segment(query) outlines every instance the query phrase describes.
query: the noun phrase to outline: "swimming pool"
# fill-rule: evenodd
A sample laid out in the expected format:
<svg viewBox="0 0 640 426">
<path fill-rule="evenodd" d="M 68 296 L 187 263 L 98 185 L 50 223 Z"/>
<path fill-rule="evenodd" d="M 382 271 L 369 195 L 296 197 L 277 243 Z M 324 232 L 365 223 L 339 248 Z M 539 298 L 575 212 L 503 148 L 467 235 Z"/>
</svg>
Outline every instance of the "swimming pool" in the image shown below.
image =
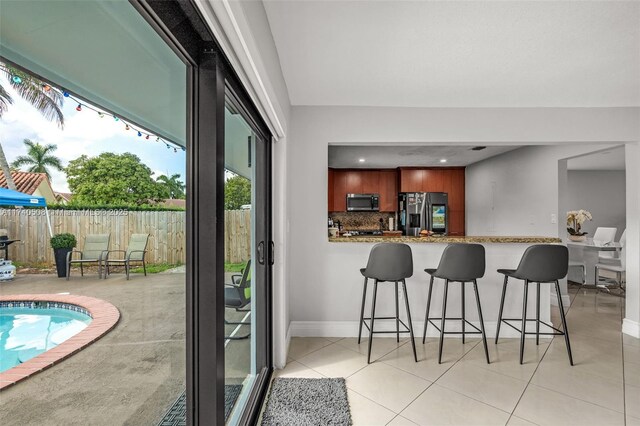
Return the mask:
<svg viewBox="0 0 640 426">
<path fill-rule="evenodd" d="M 48 307 L 44 308 L 34 302 L 26 303 L 3 304 L 0 308 L 0 373 L 25 362 L 57 346 L 83 330 L 91 323 L 92 319 L 84 309 L 73 305 L 63 304 L 56 304 L 54 308 Z M 55 305 L 52 303 L 45 306 Z"/>
</svg>

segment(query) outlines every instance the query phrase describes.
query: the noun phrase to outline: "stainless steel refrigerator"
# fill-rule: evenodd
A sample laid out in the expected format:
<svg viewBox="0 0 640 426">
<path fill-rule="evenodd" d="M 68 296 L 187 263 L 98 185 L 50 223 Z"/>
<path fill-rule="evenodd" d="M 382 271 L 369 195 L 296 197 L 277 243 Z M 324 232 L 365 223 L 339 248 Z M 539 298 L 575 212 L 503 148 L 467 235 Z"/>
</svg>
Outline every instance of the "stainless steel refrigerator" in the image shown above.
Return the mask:
<svg viewBox="0 0 640 426">
<path fill-rule="evenodd" d="M 411 193 L 399 193 L 399 212 L 398 225 L 403 234 L 409 236 L 418 236 L 422 230 L 428 230 L 438 234 L 447 235 L 448 231 L 448 193 L 437 193 L 411 192 Z"/>
</svg>

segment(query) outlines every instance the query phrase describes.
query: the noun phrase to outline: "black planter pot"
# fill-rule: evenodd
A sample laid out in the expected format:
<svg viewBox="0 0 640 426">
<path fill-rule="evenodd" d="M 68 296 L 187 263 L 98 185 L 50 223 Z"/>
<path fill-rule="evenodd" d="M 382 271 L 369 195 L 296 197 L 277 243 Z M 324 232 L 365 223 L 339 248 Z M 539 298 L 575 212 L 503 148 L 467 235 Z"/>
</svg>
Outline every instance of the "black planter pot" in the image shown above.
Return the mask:
<svg viewBox="0 0 640 426">
<path fill-rule="evenodd" d="M 60 248 L 58 249 L 54 249 L 55 260 L 56 264 L 57 274 L 59 278 L 63 278 L 67 276 L 67 271 L 66 262 L 67 254 L 73 250 L 72 248 Z"/>
</svg>

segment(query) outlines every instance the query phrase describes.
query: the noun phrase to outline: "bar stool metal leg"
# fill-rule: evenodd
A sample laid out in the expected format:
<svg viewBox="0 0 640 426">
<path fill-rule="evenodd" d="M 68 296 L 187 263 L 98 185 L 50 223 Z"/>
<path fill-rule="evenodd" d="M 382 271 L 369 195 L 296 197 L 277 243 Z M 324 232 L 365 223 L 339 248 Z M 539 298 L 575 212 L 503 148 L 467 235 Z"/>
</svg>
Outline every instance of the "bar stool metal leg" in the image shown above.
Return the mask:
<svg viewBox="0 0 640 426">
<path fill-rule="evenodd" d="M 570 362 L 570 366 L 574 366 L 568 331 L 565 314 L 562 301 L 562 296 L 560 290 L 559 282 L 556 279 L 555 284 L 556 292 L 558 299 L 558 305 L 560 310 L 560 314 L 563 326 L 565 341 Z"/>
<path fill-rule="evenodd" d="M 368 282 L 368 278 L 366 276 L 364 279 L 363 290 L 363 294 L 361 310 L 359 327 L 358 340 L 358 344 L 360 344 L 361 340 L 362 328 L 364 320 L 364 314 L 366 299 L 367 286 Z"/>
<path fill-rule="evenodd" d="M 432 276 L 431 275 L 430 282 L 428 292 L 428 296 L 426 309 L 425 318 L 425 322 L 424 326 L 422 343 L 425 344 L 427 329 L 429 322 L 430 305 L 431 301 L 432 290 L 434 281 L 434 277 Z"/>
<path fill-rule="evenodd" d="M 398 283 L 396 280 L 395 285 L 395 298 L 396 318 L 396 333 L 397 341 L 399 344 L 399 304 L 398 287 Z"/>
<path fill-rule="evenodd" d="M 536 294 L 536 345 L 539 345 L 540 327 L 540 285 L 541 285 L 538 281 L 537 285 Z"/>
<path fill-rule="evenodd" d="M 505 274 L 501 299 L 497 324 L 495 343 L 496 344 L 498 343 L 499 333 L 503 315 L 503 310 L 506 292 L 507 286 L 508 278 Z"/>
<path fill-rule="evenodd" d="M 414 357 L 415 362 L 418 362 L 414 336 L 410 311 L 408 299 L 408 295 L 406 286 L 406 282 L 403 278 L 402 283 L 403 289 L 405 297 L 405 301 L 406 309 L 407 313 L 408 325 Z"/>
<path fill-rule="evenodd" d="M 528 293 L 528 289 L 529 281 L 525 279 L 524 290 L 523 302 L 522 325 L 521 335 L 520 350 L 520 364 L 523 364 L 523 359 L 525 342 L 526 322 L 527 305 Z"/>
<path fill-rule="evenodd" d="M 442 312 L 441 325 L 439 345 L 439 350 L 438 363 L 441 364 L 442 353 L 443 349 L 444 336 L 445 326 L 446 313 L 447 297 L 449 280 L 447 279 L 444 284 L 444 290 L 443 305 Z"/>
<path fill-rule="evenodd" d="M 461 304 L 462 332 L 462 343 L 465 344 L 465 330 L 466 326 L 465 321 L 465 282 L 461 282 Z"/>
<path fill-rule="evenodd" d="M 372 305 L 371 310 L 370 329 L 368 347 L 368 356 L 367 361 L 369 365 L 370 359 L 371 354 L 372 344 L 374 333 L 374 326 L 375 314 L 376 300 L 378 281 L 376 278 L 374 281 L 374 285 Z"/>
<path fill-rule="evenodd" d="M 477 305 L 478 312 L 482 334 L 482 336 L 487 363 L 490 364 L 490 360 L 489 358 L 487 342 L 484 324 L 479 295 L 477 284 L 477 280 L 474 280 L 473 282 Z"/>
</svg>

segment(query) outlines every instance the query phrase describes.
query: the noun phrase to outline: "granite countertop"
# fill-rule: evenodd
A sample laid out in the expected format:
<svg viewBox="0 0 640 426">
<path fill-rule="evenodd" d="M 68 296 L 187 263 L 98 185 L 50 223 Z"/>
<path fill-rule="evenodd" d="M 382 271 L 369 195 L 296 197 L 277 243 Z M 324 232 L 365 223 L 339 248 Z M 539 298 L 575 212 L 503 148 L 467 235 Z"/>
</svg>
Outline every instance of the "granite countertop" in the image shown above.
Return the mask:
<svg viewBox="0 0 640 426">
<path fill-rule="evenodd" d="M 516 236 L 467 236 L 455 237 L 451 236 L 437 237 L 386 236 L 354 236 L 350 237 L 329 237 L 329 242 L 344 243 L 368 243 L 389 242 L 412 243 L 508 243 L 537 244 L 545 244 L 562 243 L 562 239 L 555 237 L 538 237 Z"/>
</svg>

